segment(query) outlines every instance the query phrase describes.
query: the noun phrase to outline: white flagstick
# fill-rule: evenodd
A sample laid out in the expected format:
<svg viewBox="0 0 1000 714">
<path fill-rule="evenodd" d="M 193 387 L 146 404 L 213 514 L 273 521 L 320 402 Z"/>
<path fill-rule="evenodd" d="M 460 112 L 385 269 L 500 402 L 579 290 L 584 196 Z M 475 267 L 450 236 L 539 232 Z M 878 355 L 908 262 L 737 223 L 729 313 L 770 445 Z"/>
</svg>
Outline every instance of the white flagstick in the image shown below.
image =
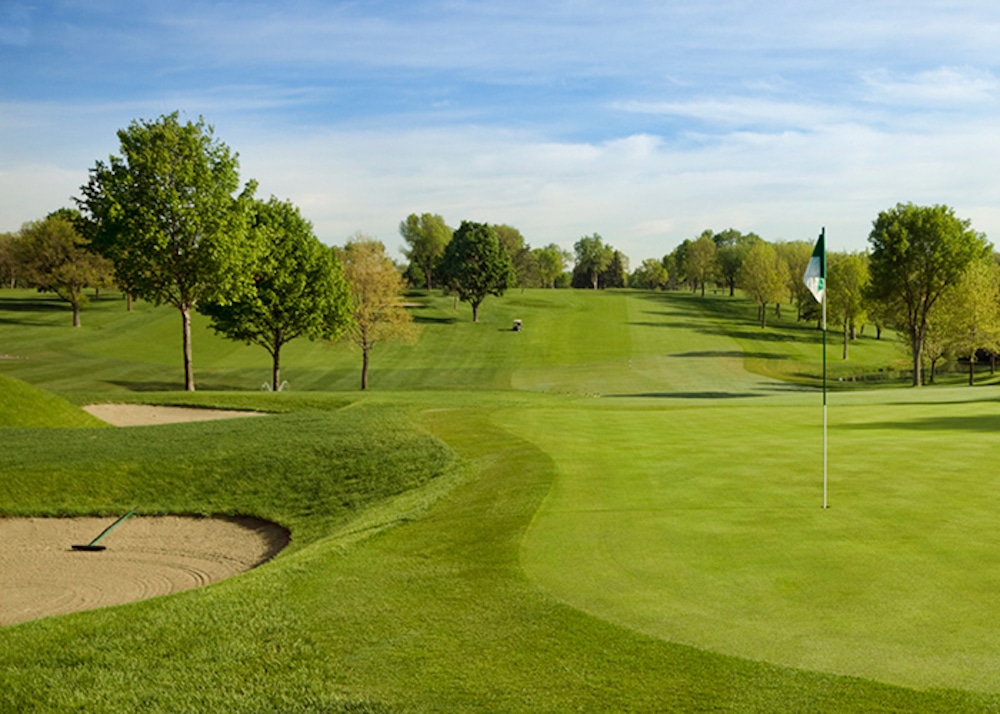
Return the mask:
<svg viewBox="0 0 1000 714">
<path fill-rule="evenodd" d="M 823 354 L 823 508 L 828 509 L 828 442 L 827 395 L 827 295 L 824 276 L 824 287 L 822 305 Z M 824 241 L 824 269 L 825 267 L 825 240 Z M 825 227 L 822 232 L 825 238 Z"/>
</svg>

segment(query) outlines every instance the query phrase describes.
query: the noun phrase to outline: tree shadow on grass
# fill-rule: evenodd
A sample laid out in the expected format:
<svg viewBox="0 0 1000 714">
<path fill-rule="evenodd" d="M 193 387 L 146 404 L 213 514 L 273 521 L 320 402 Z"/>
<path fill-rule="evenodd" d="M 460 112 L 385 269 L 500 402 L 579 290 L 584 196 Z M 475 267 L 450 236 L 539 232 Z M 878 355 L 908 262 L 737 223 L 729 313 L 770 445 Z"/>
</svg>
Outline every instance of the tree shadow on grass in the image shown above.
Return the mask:
<svg viewBox="0 0 1000 714">
<path fill-rule="evenodd" d="M 653 392 L 626 394 L 608 394 L 602 396 L 610 398 L 627 398 L 684 399 L 715 400 L 760 397 L 760 393 L 745 392 L 747 393 L 740 393 L 713 391 L 704 391 L 702 392 Z"/>
<path fill-rule="evenodd" d="M 745 352 L 741 350 L 729 350 L 727 351 L 695 351 L 683 353 L 676 353 L 668 356 L 679 358 L 744 358 L 786 360 L 790 358 L 786 354 L 766 352 Z"/>
<path fill-rule="evenodd" d="M 984 433 L 1000 433 L 1000 415 L 983 415 L 979 416 L 947 416 L 935 417 L 906 421 L 887 421 L 840 425 L 836 428 L 847 430 L 888 430 L 911 431 L 960 431 Z"/>
<path fill-rule="evenodd" d="M 413 315 L 413 323 L 424 324 L 453 324 L 459 321 L 457 317 L 434 317 L 419 315 Z"/>
</svg>

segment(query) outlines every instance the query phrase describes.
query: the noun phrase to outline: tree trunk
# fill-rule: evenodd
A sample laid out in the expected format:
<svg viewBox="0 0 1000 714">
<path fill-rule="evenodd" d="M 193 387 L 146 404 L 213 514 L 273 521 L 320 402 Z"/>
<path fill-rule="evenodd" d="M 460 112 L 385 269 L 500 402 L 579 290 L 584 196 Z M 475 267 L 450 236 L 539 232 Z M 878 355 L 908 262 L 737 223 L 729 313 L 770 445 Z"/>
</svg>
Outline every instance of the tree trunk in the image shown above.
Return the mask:
<svg viewBox="0 0 1000 714">
<path fill-rule="evenodd" d="M 185 304 L 180 308 L 182 320 L 184 363 L 185 379 L 185 391 L 195 391 L 195 386 L 193 370 L 191 335 L 191 324 L 190 305 Z"/>
<path fill-rule="evenodd" d="M 705 298 L 705 290 L 706 288 L 704 279 L 701 283 L 701 297 Z"/>
<path fill-rule="evenodd" d="M 923 345 L 922 340 L 918 342 L 916 341 L 912 342 L 913 360 L 913 373 L 912 386 L 917 387 L 921 386 L 922 382 L 922 349 Z M 916 340 L 916 336 L 914 336 L 914 340 Z"/>
<path fill-rule="evenodd" d="M 968 382 L 969 386 L 974 386 L 975 367 L 976 359 L 974 353 L 969 360 L 969 365 Z"/>
<path fill-rule="evenodd" d="M 80 308 L 80 301 L 77 299 L 71 302 L 73 313 L 73 327 L 77 328 L 81 326 Z"/>
<path fill-rule="evenodd" d="M 361 390 L 368 390 L 368 384 L 369 355 L 370 347 L 366 345 L 362 347 L 363 355 L 363 362 L 361 378 Z"/>
<path fill-rule="evenodd" d="M 766 329 L 766 302 L 759 305 L 760 325 L 762 329 Z"/>
<path fill-rule="evenodd" d="M 133 306 L 133 298 L 131 292 L 126 292 L 126 304 L 127 312 L 132 312 Z"/>
<path fill-rule="evenodd" d="M 473 312 L 473 322 L 478 324 L 478 317 L 479 301 L 474 301 L 471 303 Z"/>
<path fill-rule="evenodd" d="M 843 350 L 842 359 L 847 361 L 848 357 L 849 331 L 848 320 L 845 318 L 843 325 Z"/>
<path fill-rule="evenodd" d="M 273 357 L 272 364 L 272 390 L 275 392 L 279 391 L 280 385 L 280 344 L 276 345 L 276 346 L 272 356 Z"/>
</svg>

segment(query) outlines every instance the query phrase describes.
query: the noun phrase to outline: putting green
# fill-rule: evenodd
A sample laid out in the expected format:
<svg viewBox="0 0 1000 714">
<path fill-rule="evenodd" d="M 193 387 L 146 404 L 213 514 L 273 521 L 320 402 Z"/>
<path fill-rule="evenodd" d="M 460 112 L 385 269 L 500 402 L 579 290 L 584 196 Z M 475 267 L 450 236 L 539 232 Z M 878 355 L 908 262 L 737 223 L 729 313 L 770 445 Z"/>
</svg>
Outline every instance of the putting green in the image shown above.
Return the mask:
<svg viewBox="0 0 1000 714">
<path fill-rule="evenodd" d="M 914 391 L 834 395 L 830 409 L 831 509 L 822 510 L 821 409 L 818 395 L 731 400 L 661 399 L 602 400 L 591 408 L 512 410 L 497 416 L 499 424 L 541 447 L 557 464 L 560 477 L 525 538 L 521 554 L 525 570 L 542 587 L 581 610 L 655 636 L 724 653 L 807 669 L 859 676 L 920 688 L 943 687 L 996 691 L 1000 688 L 1000 600 L 1000 540 L 995 529 L 1000 467 L 1000 418 L 990 393 L 957 389 L 923 394 Z"/>
</svg>

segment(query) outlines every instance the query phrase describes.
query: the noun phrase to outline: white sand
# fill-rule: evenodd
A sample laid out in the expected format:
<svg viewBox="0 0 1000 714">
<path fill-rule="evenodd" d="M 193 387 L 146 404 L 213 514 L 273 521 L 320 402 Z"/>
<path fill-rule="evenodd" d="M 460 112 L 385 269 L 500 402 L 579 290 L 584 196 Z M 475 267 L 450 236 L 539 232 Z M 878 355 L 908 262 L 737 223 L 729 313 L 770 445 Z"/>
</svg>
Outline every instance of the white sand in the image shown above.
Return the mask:
<svg viewBox="0 0 1000 714">
<path fill-rule="evenodd" d="M 99 419 L 115 426 L 129 426 L 152 425 L 257 416 L 265 416 L 262 412 L 222 410 L 199 408 L 130 404 L 95 404 L 82 407 L 83 409 Z"/>
</svg>

